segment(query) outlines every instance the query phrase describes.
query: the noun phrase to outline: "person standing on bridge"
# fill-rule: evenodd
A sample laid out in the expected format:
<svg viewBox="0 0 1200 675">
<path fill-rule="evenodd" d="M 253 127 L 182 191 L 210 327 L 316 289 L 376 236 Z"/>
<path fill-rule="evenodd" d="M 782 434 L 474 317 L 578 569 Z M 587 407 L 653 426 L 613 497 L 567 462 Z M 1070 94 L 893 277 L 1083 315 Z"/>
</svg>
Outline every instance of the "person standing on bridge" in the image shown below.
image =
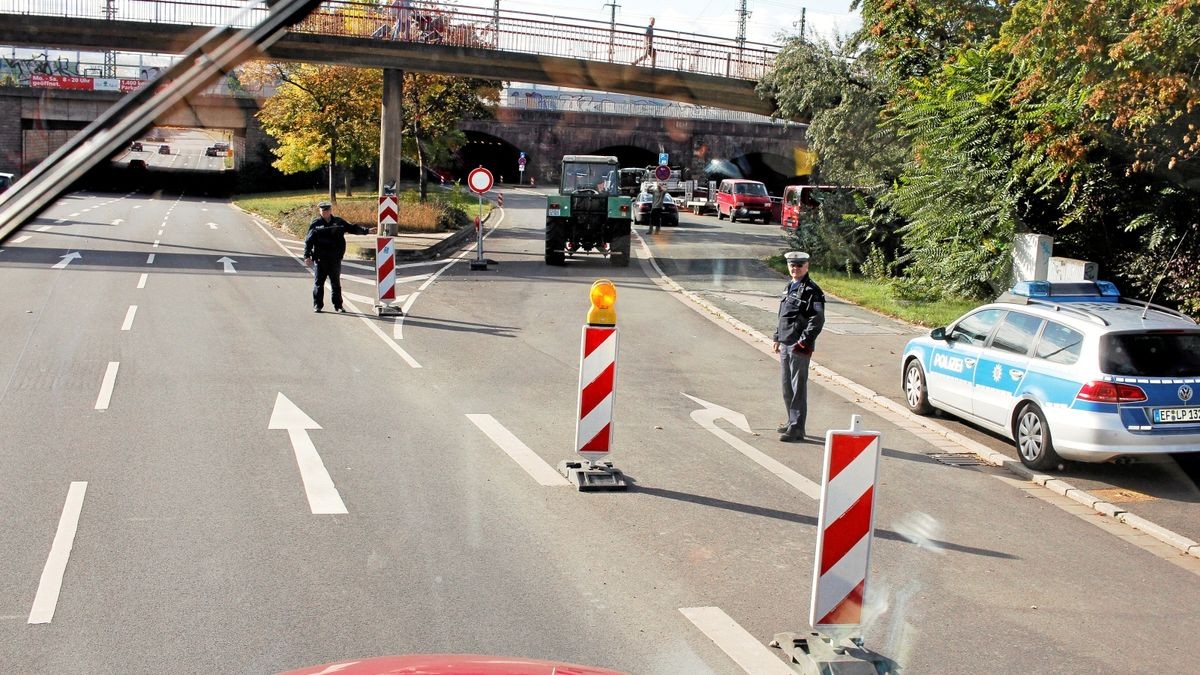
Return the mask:
<svg viewBox="0 0 1200 675">
<path fill-rule="evenodd" d="M 783 398 L 788 416 L 787 421 L 779 426 L 780 442 L 802 442 L 806 440 L 807 396 L 808 371 L 816 339 L 823 327 L 825 298 L 819 286 L 809 278 L 809 253 L 793 251 L 785 254 L 791 280 L 781 299 L 778 315 L 778 326 L 773 337 L 773 351 L 781 356 Z"/>
<path fill-rule="evenodd" d="M 656 56 L 653 44 L 655 19 L 651 17 L 645 31 L 645 49 L 644 54 L 634 61 L 631 65 L 637 65 L 647 59 L 650 59 L 650 67 L 655 67 Z"/>
<path fill-rule="evenodd" d="M 313 296 L 313 312 L 321 312 L 324 304 L 324 286 L 326 278 L 330 282 L 332 302 L 336 311 L 344 313 L 340 279 L 340 269 L 346 246 L 344 235 L 348 232 L 354 234 L 372 234 L 376 232 L 376 227 L 369 228 L 350 224 L 341 218 L 332 215 L 332 203 L 323 200 L 318 206 L 319 214 L 310 225 L 305 239 L 304 262 L 306 267 L 315 262 Z"/>
<path fill-rule="evenodd" d="M 392 33 L 393 40 L 411 41 L 412 37 L 411 31 L 412 19 L 412 7 L 411 0 L 394 0 L 392 6 L 395 18 L 395 22 Z"/>
</svg>

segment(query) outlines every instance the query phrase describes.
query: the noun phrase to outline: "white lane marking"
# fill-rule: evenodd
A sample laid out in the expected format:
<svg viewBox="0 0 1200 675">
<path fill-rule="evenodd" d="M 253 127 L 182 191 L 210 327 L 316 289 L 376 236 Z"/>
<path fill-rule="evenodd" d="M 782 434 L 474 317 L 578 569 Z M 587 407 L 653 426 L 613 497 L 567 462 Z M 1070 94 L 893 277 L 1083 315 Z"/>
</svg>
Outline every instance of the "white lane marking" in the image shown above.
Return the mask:
<svg viewBox="0 0 1200 675">
<path fill-rule="evenodd" d="M 747 673 L 754 675 L 794 675 L 794 671 L 770 651 L 768 647 L 756 639 L 718 607 L 680 608 L 681 613 L 698 628 Z"/>
<path fill-rule="evenodd" d="M 83 481 L 73 481 L 70 485 L 64 506 L 50 551 L 43 569 L 39 584 L 28 620 L 28 624 L 47 624 L 51 622 L 56 608 L 66 567 L 70 556 L 86 491 L 87 483 Z"/>
<path fill-rule="evenodd" d="M 13 241 L 14 244 L 20 244 L 30 239 L 32 235 L 22 235 L 22 236 L 15 238 Z"/>
<path fill-rule="evenodd" d="M 137 311 L 137 305 L 131 305 L 128 309 L 123 323 L 121 327 L 121 331 L 130 331 Z"/>
<path fill-rule="evenodd" d="M 278 392 L 268 429 L 284 429 L 288 432 L 312 514 L 344 514 L 348 512 L 321 458 L 308 434 L 308 429 L 322 429 L 319 425 L 287 398 L 282 392 Z"/>
<path fill-rule="evenodd" d="M 37 231 L 41 232 L 45 232 L 50 230 L 54 228 L 53 227 L 52 225 L 45 225 L 38 228 L 37 227 Z"/>
<path fill-rule="evenodd" d="M 123 219 L 117 218 L 119 219 L 114 219 L 111 223 L 111 225 L 115 225 L 113 226 L 119 225 L 124 222 Z"/>
<path fill-rule="evenodd" d="M 155 260 L 156 254 L 152 253 L 148 254 L 148 258 L 147 259 L 146 264 L 153 264 Z"/>
<path fill-rule="evenodd" d="M 104 410 L 108 409 L 114 387 L 119 366 L 119 362 L 109 362 L 102 382 L 101 387 L 95 406 L 95 410 Z"/>
<path fill-rule="evenodd" d="M 432 273 L 426 273 L 424 274 L 416 275 L 404 277 L 397 278 L 394 282 L 398 284 L 402 283 L 406 283 L 424 280 L 430 277 Z"/>
<path fill-rule="evenodd" d="M 210 229 L 214 230 L 218 229 L 218 228 L 217 224 L 211 222 L 207 223 L 207 224 Z"/>
<path fill-rule="evenodd" d="M 237 273 L 233 266 L 237 261 L 233 260 L 227 256 L 223 256 L 223 257 L 217 260 L 217 262 L 222 263 L 224 273 L 230 274 Z"/>
<path fill-rule="evenodd" d="M 157 239 L 153 242 L 152 247 L 158 247 L 160 243 L 160 240 Z"/>
<path fill-rule="evenodd" d="M 79 216 L 80 215 L 77 211 L 76 213 L 69 214 L 68 218 L 75 218 Z"/>
<path fill-rule="evenodd" d="M 60 224 L 66 221 L 66 219 L 64 218 L 60 218 L 55 221 L 55 224 Z"/>
<path fill-rule="evenodd" d="M 375 267 L 353 262 L 347 261 L 343 261 L 342 265 L 345 267 L 349 267 L 366 271 L 375 272 Z"/>
<path fill-rule="evenodd" d="M 409 354 L 393 340 L 389 338 L 377 325 L 356 306 L 351 303 L 346 302 L 355 312 L 359 314 L 362 321 L 412 368 L 421 368 L 422 366 Z"/>
<path fill-rule="evenodd" d="M 135 205 L 131 208 L 135 209 L 139 209 L 142 208 L 143 205 Z"/>
<path fill-rule="evenodd" d="M 138 285 L 137 283 L 137 288 L 140 289 L 144 288 L 148 277 L 148 273 L 142 273 L 139 278 Z"/>
<path fill-rule="evenodd" d="M 163 234 L 163 230 L 161 229 L 160 229 L 157 234 L 157 236 L 161 236 Z"/>
<path fill-rule="evenodd" d="M 363 284 L 372 286 L 376 286 L 376 282 L 372 280 L 363 279 L 352 275 L 345 274 L 340 276 L 343 281 L 347 280 L 357 282 Z"/>
<path fill-rule="evenodd" d="M 467 418 L 481 430 L 522 468 L 541 485 L 554 487 L 569 486 L 570 482 L 500 423 L 489 414 L 466 414 Z"/>
<path fill-rule="evenodd" d="M 342 294 L 344 298 L 357 302 L 372 305 L 375 303 L 375 299 L 365 296 L 360 295 L 343 290 Z"/>
</svg>

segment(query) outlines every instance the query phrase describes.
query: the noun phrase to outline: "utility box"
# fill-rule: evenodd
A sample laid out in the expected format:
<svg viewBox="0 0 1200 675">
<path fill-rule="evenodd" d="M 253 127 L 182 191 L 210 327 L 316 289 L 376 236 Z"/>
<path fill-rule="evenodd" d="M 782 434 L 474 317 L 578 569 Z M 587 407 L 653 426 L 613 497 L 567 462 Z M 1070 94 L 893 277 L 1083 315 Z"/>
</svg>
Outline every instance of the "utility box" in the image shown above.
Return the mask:
<svg viewBox="0 0 1200 675">
<path fill-rule="evenodd" d="M 1053 248 L 1053 238 L 1047 235 L 1029 234 L 1019 234 L 1015 237 L 1012 251 L 1013 263 L 1013 283 L 1023 281 L 1045 281 L 1048 277 L 1048 270 Z"/>
<path fill-rule="evenodd" d="M 1096 281 L 1098 277 L 1098 263 L 1061 257 L 1050 257 L 1047 281 Z"/>
</svg>

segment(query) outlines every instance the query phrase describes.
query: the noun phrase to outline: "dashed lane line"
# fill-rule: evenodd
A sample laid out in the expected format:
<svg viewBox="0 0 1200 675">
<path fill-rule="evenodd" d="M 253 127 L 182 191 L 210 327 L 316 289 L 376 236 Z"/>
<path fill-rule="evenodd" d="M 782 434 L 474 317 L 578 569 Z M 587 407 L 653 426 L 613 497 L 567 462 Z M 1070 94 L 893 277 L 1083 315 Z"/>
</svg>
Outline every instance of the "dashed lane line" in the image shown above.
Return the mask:
<svg viewBox="0 0 1200 675">
<path fill-rule="evenodd" d="M 139 278 L 137 286 L 138 289 L 142 289 L 144 288 L 148 278 L 148 273 L 142 273 Z"/>
<path fill-rule="evenodd" d="M 133 323 L 138 307 L 137 305 L 131 305 L 128 309 L 124 320 L 121 327 L 121 331 L 130 331 L 132 327 Z"/>
<path fill-rule="evenodd" d="M 28 620 L 28 624 L 47 624 L 51 622 L 56 608 L 61 589 L 63 578 L 73 545 L 86 491 L 87 483 L 83 481 L 73 481 L 70 485 L 54 539 L 42 573 Z"/>
<path fill-rule="evenodd" d="M 109 406 L 114 388 L 119 367 L 119 362 L 112 361 L 108 363 L 101 385 L 100 391 L 95 406 L 95 410 L 107 410 Z"/>
</svg>

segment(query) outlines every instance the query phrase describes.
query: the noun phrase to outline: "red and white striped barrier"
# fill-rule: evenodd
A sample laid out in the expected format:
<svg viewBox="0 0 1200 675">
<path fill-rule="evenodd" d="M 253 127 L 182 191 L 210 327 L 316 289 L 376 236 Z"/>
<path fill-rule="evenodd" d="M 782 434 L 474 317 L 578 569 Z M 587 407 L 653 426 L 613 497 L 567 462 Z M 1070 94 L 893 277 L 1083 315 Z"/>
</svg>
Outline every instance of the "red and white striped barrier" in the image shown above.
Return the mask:
<svg viewBox="0 0 1200 675">
<path fill-rule="evenodd" d="M 381 316 L 387 313 L 398 313 L 398 308 L 392 306 L 391 302 L 395 300 L 395 253 L 393 236 L 378 236 L 376 244 L 376 262 L 377 282 L 376 305 L 377 315 Z M 379 197 L 378 216 L 378 232 L 382 234 L 391 231 L 398 221 L 398 197 L 393 194 L 386 194 Z"/>
<path fill-rule="evenodd" d="M 581 343 L 581 363 L 579 381 L 579 403 L 576 436 L 576 451 L 593 464 L 607 456 L 611 445 L 615 374 L 615 364 L 617 352 L 618 332 L 616 326 L 598 326 L 584 325 Z"/>
<path fill-rule="evenodd" d="M 377 285 L 377 299 L 381 302 L 395 300 L 395 266 L 394 243 L 393 237 L 377 236 L 376 259 Z"/>
<path fill-rule="evenodd" d="M 880 451 L 880 433 L 859 430 L 860 416 L 852 415 L 851 429 L 843 431 L 830 430 L 827 434 L 819 514 L 817 548 L 814 566 L 814 579 L 809 620 L 814 629 L 835 629 L 842 633 L 860 627 L 869 566 L 874 527 L 875 497 Z"/>
<path fill-rule="evenodd" d="M 498 205 L 499 207 L 503 207 L 504 203 L 504 198 L 503 194 L 497 194 L 497 199 Z"/>
</svg>

